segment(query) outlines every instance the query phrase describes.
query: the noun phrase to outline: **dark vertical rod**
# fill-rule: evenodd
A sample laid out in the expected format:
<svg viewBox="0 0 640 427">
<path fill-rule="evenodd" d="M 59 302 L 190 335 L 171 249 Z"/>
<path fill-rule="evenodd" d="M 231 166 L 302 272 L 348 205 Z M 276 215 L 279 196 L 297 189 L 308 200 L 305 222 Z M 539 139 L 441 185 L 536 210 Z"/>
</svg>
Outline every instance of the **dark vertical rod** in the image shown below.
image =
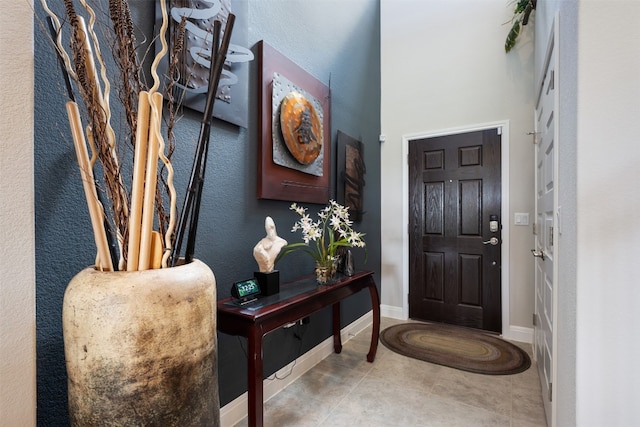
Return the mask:
<svg viewBox="0 0 640 427">
<path fill-rule="evenodd" d="M 205 146 L 208 142 L 210 131 L 210 125 L 213 100 L 217 91 L 211 84 L 214 78 L 214 60 L 213 49 L 218 49 L 221 25 L 220 21 L 214 21 L 214 31 L 212 43 L 212 53 L 210 57 L 211 65 L 210 64 L 209 83 L 205 105 L 203 113 L 199 138 L 196 148 L 194 159 L 189 182 L 178 225 L 172 248 L 172 255 L 170 261 L 170 266 L 175 266 L 179 258 L 183 240 L 186 229 L 193 223 L 193 212 L 192 205 L 199 187 L 199 181 L 203 179 L 201 171 L 202 160 L 205 150 Z"/>
<path fill-rule="evenodd" d="M 234 15 L 230 14 L 228 19 L 223 37 L 220 46 L 216 48 L 216 55 L 212 57 L 212 61 L 215 57 L 215 62 L 212 66 L 214 69 L 214 79 L 213 83 L 215 91 L 211 101 L 209 116 L 210 117 L 209 124 L 210 124 L 213 113 L 214 104 L 218 86 L 230 42 L 231 35 L 235 19 Z M 207 160 L 206 155 L 202 157 L 201 170 L 201 177 L 195 197 L 194 215 L 192 221 L 189 232 L 185 254 L 185 262 L 191 262 L 195 251 L 195 244 L 203 186 Z M 206 141 L 204 153 L 208 153 L 210 130 L 206 137 Z M 212 47 L 212 56 L 214 51 Z"/>
<path fill-rule="evenodd" d="M 58 30 L 56 28 L 52 17 L 48 16 L 47 20 L 54 45 L 59 64 L 62 72 L 66 87 L 69 99 L 75 103 L 75 98 L 72 86 L 70 77 L 67 71 L 66 66 L 62 57 L 59 51 L 58 52 L 59 47 L 57 45 Z"/>
<path fill-rule="evenodd" d="M 215 35 L 212 46 L 211 63 L 207 96 L 200 133 L 190 180 L 173 244 L 170 265 L 175 266 L 180 256 L 180 252 L 185 231 L 189 223 L 189 233 L 187 237 L 187 246 L 185 256 L 185 262 L 190 262 L 193 258 L 200 204 L 207 158 L 214 102 L 218 87 L 222 70 L 225 60 L 236 15 L 230 14 L 228 18 L 227 25 L 219 48 L 221 25 L 219 21 L 215 21 L 214 28 Z"/>
</svg>

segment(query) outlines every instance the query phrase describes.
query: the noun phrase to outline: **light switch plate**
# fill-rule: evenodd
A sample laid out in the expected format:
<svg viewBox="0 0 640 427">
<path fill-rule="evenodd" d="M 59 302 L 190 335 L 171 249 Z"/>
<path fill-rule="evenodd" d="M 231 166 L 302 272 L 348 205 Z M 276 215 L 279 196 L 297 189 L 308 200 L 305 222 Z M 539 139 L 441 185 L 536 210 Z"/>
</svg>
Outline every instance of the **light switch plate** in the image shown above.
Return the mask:
<svg viewBox="0 0 640 427">
<path fill-rule="evenodd" d="M 529 224 L 529 213 L 515 213 L 514 216 L 514 225 L 523 226 L 528 226 Z"/>
</svg>

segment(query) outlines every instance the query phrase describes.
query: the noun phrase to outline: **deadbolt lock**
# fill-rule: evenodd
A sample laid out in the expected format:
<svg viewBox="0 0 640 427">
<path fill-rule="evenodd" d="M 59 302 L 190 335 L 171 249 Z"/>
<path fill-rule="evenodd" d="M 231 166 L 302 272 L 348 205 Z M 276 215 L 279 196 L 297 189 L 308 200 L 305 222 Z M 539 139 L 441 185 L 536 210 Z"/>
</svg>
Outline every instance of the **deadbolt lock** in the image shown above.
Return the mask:
<svg viewBox="0 0 640 427">
<path fill-rule="evenodd" d="M 499 224 L 498 217 L 497 215 L 490 215 L 490 223 L 489 221 L 490 227 L 490 232 L 498 232 L 499 228 Z"/>
</svg>

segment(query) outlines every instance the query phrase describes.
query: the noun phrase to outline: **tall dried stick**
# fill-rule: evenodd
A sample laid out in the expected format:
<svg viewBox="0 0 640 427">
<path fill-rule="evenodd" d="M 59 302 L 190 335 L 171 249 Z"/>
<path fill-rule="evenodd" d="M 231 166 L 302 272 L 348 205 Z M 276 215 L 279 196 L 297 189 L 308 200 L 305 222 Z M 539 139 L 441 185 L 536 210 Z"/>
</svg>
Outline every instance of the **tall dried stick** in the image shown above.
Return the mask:
<svg viewBox="0 0 640 427">
<path fill-rule="evenodd" d="M 93 171 L 88 154 L 79 111 L 72 86 L 67 66 L 70 61 L 64 50 L 57 46 L 61 45 L 60 24 L 56 16 L 49 9 L 50 15 L 48 19 L 49 27 L 52 37 L 55 41 L 58 59 L 64 78 L 68 94 L 69 100 L 66 104 L 67 113 L 78 164 L 91 223 L 97 252 L 96 259 L 96 267 L 101 270 L 113 271 L 112 255 L 108 236 L 105 226 L 105 217 L 103 207 L 99 200 L 93 175 Z"/>
<path fill-rule="evenodd" d="M 115 61 L 120 71 L 121 85 L 119 92 L 121 100 L 124 106 L 126 120 L 130 129 L 131 139 L 131 144 L 135 146 L 137 119 L 137 106 L 136 95 L 140 92 L 142 85 L 140 79 L 140 65 L 136 51 L 135 40 L 135 36 L 129 6 L 127 0 L 109 0 L 109 14 L 112 22 L 115 35 L 115 41 L 113 50 Z"/>
<path fill-rule="evenodd" d="M 142 214 L 142 220 L 140 244 L 140 259 L 138 265 L 139 270 L 149 268 L 149 257 L 151 253 L 151 235 L 153 224 L 154 201 L 157 183 L 157 166 L 159 157 L 163 162 L 167 171 L 167 183 L 171 207 L 170 218 L 165 237 L 166 254 L 170 253 L 171 247 L 171 236 L 173 232 L 175 211 L 175 191 L 173 185 L 173 167 L 161 150 L 164 150 L 164 141 L 160 132 L 162 119 L 162 106 L 163 100 L 162 95 L 158 91 L 160 80 L 157 71 L 160 62 L 168 50 L 166 39 L 166 33 L 168 25 L 168 15 L 165 1 L 161 0 L 161 6 L 163 21 L 159 36 L 162 48 L 155 57 L 151 67 L 151 73 L 155 83 L 149 90 L 149 96 L 151 105 L 149 135 L 149 145 L 147 153 L 147 164 Z M 169 255 L 165 255 L 163 264 L 163 268 L 167 266 L 166 261 Z"/>
<path fill-rule="evenodd" d="M 59 19 L 57 16 L 49 7 L 46 0 L 41 0 L 41 4 L 43 8 L 52 21 L 56 35 L 54 42 L 57 51 L 59 56 L 62 60 L 65 66 L 66 71 L 71 79 L 78 80 L 74 70 L 70 60 L 69 56 L 66 51 L 62 45 L 62 38 L 61 29 L 62 27 Z"/>
<path fill-rule="evenodd" d="M 168 81 L 165 91 L 167 115 L 166 126 L 166 149 L 160 152 L 166 152 L 165 158 L 162 159 L 164 163 L 170 162 L 175 148 L 174 128 L 177 122 L 177 106 L 179 104 L 174 97 L 174 93 L 175 77 L 178 73 L 177 68 L 184 43 L 185 26 L 186 18 L 183 17 L 177 29 L 172 30 L 175 37 L 171 52 L 169 56 L 170 59 L 167 73 Z M 167 232 L 171 218 L 167 216 L 162 206 L 163 196 L 163 189 L 167 194 L 171 194 L 171 190 L 164 176 L 165 167 L 163 166 L 159 174 L 159 178 L 162 184 L 158 186 L 156 194 L 157 212 L 160 232 L 165 236 L 170 235 Z"/>
<path fill-rule="evenodd" d="M 91 36 L 95 52 L 95 56 L 100 66 L 100 77 L 104 86 L 104 92 L 101 92 L 99 80 L 95 74 L 95 65 L 93 61 L 93 54 L 89 40 L 85 38 L 85 47 L 87 51 L 86 58 L 90 63 L 87 68 L 93 76 L 91 76 L 95 83 L 98 99 L 104 111 L 104 120 L 106 124 L 105 129 L 113 164 L 116 168 L 117 172 L 116 176 L 118 192 L 116 198 L 112 200 L 115 213 L 114 217 L 116 224 L 118 245 L 120 249 L 120 269 L 124 269 L 125 265 L 127 237 L 128 202 L 128 198 L 121 174 L 117 150 L 115 133 L 111 125 L 110 92 L 111 86 L 107 74 L 107 69 L 101 52 L 98 38 L 94 30 L 94 26 L 96 21 L 96 15 L 93 9 L 87 4 L 86 0 L 80 0 L 80 2 L 90 16 L 89 24 L 88 28 L 84 26 L 84 21 L 80 20 L 84 33 Z"/>
<path fill-rule="evenodd" d="M 134 271 L 138 269 L 139 262 L 142 216 L 144 189 L 146 158 L 148 147 L 150 109 L 150 101 L 147 91 L 141 91 L 139 94 L 137 123 L 135 141 L 133 173 L 132 181 L 131 206 L 129 218 L 129 235 L 127 257 L 127 271 Z"/>
<path fill-rule="evenodd" d="M 66 105 L 68 115 L 78 163 L 81 175 L 85 196 L 87 203 L 95 241 L 97 250 L 97 266 L 100 270 L 109 271 L 114 270 L 111 258 L 108 241 L 104 226 L 104 210 L 98 199 L 93 172 L 90 163 L 83 131 L 77 104 L 72 101 L 68 101 Z"/>
<path fill-rule="evenodd" d="M 152 250 L 151 252 L 153 226 L 154 200 L 157 182 L 157 174 L 158 156 L 160 143 L 157 138 L 160 133 L 156 131 L 160 127 L 158 111 L 158 102 L 162 108 L 162 95 L 157 93 L 149 95 L 151 107 L 150 112 L 149 139 L 147 150 L 146 166 L 141 228 L 140 237 L 140 252 L 138 264 L 138 270 L 145 270 L 149 269 L 152 262 L 151 258 Z"/>
</svg>

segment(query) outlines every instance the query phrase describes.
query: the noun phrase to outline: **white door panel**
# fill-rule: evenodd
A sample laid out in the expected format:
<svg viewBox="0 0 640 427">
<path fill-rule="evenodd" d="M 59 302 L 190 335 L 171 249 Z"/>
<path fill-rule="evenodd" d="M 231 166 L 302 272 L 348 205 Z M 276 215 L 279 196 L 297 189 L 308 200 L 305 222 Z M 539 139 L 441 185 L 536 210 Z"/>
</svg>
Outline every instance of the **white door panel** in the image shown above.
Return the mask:
<svg viewBox="0 0 640 427">
<path fill-rule="evenodd" d="M 558 231 L 555 222 L 557 216 L 558 206 L 556 189 L 558 172 L 557 149 L 558 145 L 557 134 L 557 113 L 558 109 L 557 84 L 557 50 L 555 46 L 557 27 L 556 20 L 550 40 L 544 77 L 539 87 L 539 95 L 536 108 L 535 139 L 535 222 L 534 226 L 535 240 L 535 247 L 532 251 L 535 257 L 535 309 L 534 356 L 536 360 L 542 388 L 542 396 L 548 425 L 553 426 L 553 385 L 555 372 L 554 357 L 555 338 L 554 321 L 556 309 L 557 247 Z"/>
</svg>

